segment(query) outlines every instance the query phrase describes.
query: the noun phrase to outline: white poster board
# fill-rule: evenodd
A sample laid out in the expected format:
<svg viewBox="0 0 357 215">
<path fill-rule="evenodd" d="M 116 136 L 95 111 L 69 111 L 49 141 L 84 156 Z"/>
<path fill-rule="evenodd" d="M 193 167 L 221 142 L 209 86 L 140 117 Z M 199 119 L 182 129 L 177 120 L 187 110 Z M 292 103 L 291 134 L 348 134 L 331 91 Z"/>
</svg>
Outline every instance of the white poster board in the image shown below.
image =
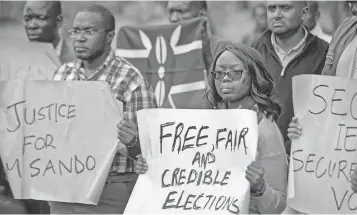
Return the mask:
<svg viewBox="0 0 357 215">
<path fill-rule="evenodd" d="M 342 79 L 337 77 L 310 75 L 301 75 L 293 78 L 293 98 L 295 115 L 298 116 L 300 125 L 303 129 L 302 134 L 298 139 L 292 142 L 289 182 L 288 202 L 289 206 L 298 211 L 310 214 L 324 214 L 328 213 L 343 214 L 355 214 L 357 211 L 357 194 L 352 191 L 350 183 L 351 179 L 350 175 L 351 171 L 357 167 L 357 80 Z"/>
<path fill-rule="evenodd" d="M 169 214 L 173 213 L 186 214 L 208 214 L 213 213 L 217 214 L 248 213 L 250 197 L 250 184 L 245 178 L 246 167 L 255 159 L 258 139 L 258 126 L 256 112 L 248 110 L 193 110 L 152 109 L 138 111 L 138 120 L 140 140 L 143 155 L 147 160 L 150 169 L 146 174 L 140 175 L 126 208 L 125 214 Z"/>
<path fill-rule="evenodd" d="M 110 88 L 106 82 L 70 82 L 48 81 L 30 81 L 15 80 L 6 82 L 0 81 L 0 155 L 15 199 L 32 199 L 50 201 L 69 202 L 89 204 L 97 204 L 105 182 L 117 148 L 117 125 L 122 117 L 122 111 L 111 93 Z"/>
</svg>

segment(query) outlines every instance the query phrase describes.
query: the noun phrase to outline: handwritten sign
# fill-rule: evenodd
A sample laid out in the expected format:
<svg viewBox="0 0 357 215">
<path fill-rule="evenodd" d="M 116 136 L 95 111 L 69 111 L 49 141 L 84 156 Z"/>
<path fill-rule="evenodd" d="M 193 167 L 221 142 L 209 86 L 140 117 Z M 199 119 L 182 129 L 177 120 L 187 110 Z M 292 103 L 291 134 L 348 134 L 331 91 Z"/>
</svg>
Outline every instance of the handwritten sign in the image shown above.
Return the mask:
<svg viewBox="0 0 357 215">
<path fill-rule="evenodd" d="M 295 115 L 299 116 L 299 123 L 303 129 L 303 135 L 298 139 L 293 141 L 290 167 L 288 204 L 293 208 L 301 212 L 314 214 L 323 213 L 339 213 L 343 214 L 347 213 L 354 214 L 357 212 L 357 194 L 352 191 L 350 183 L 351 179 L 350 175 L 352 170 L 357 167 L 357 81 L 332 77 L 309 75 L 302 75 L 293 78 L 293 96 Z M 308 199 L 312 201 L 305 201 Z"/>
<path fill-rule="evenodd" d="M 249 183 L 245 178 L 246 167 L 255 159 L 258 137 L 258 128 L 256 112 L 248 110 L 187 110 L 154 109 L 138 111 L 138 118 L 139 132 L 143 156 L 147 159 L 149 169 L 146 174 L 140 175 L 124 213 L 150 213 L 154 214 L 183 213 L 187 214 L 192 213 L 200 214 L 205 213 L 233 214 L 248 213 L 250 194 Z"/>
<path fill-rule="evenodd" d="M 8 37 L 4 38 L 0 37 L 0 45 L 1 49 L 0 56 L 0 80 L 24 79 L 29 80 L 52 80 L 54 73 L 61 65 L 58 57 L 56 56 L 55 51 L 51 43 L 44 43 L 30 42 L 21 40 L 17 40 L 9 38 Z"/>
<path fill-rule="evenodd" d="M 115 154 L 118 140 L 116 127 L 122 116 L 121 111 L 111 93 L 109 86 L 104 82 L 68 82 L 46 81 L 30 81 L 15 80 L 7 82 L 0 81 L 0 154 L 15 199 L 30 199 L 53 201 L 82 203 L 87 204 L 97 204 Z"/>
</svg>

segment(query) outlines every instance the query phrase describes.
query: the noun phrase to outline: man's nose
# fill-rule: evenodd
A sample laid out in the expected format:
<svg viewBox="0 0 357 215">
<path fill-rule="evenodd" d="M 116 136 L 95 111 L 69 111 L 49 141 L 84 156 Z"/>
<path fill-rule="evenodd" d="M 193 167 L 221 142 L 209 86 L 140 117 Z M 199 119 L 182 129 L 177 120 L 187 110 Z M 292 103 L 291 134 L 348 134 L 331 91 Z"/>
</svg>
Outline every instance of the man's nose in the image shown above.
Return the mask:
<svg viewBox="0 0 357 215">
<path fill-rule="evenodd" d="M 180 21 L 181 19 L 181 17 L 179 13 L 177 12 L 172 12 L 172 14 L 170 14 L 169 20 L 171 23 L 175 23 Z"/>
<path fill-rule="evenodd" d="M 76 37 L 76 41 L 79 42 L 85 42 L 86 41 L 86 37 L 82 34 L 84 33 L 83 32 L 79 33 L 80 34 Z"/>
<path fill-rule="evenodd" d="M 274 17 L 277 18 L 281 18 L 282 16 L 281 10 L 278 8 L 277 8 L 274 13 Z"/>
<path fill-rule="evenodd" d="M 27 24 L 28 28 L 33 29 L 39 28 L 38 27 L 36 20 L 32 19 L 31 19 L 27 21 Z"/>
</svg>

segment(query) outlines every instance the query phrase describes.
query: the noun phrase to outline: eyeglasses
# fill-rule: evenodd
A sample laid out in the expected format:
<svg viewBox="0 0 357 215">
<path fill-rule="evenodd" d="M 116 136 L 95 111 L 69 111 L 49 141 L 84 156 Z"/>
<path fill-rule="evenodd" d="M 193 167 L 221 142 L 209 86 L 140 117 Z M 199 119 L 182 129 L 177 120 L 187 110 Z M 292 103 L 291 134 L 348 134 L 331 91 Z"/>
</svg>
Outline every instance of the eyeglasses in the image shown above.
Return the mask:
<svg viewBox="0 0 357 215">
<path fill-rule="evenodd" d="M 211 72 L 214 79 L 221 81 L 225 78 L 226 74 L 231 80 L 240 80 L 242 77 L 243 72 L 248 71 L 246 70 L 241 69 L 239 70 L 230 70 L 227 72 L 219 71 L 215 71 Z"/>
<path fill-rule="evenodd" d="M 83 34 L 84 37 L 89 38 L 93 37 L 96 33 L 102 32 L 113 31 L 109 29 L 101 30 L 78 30 L 72 29 L 68 31 L 70 37 L 75 38 L 76 38 Z"/>
</svg>

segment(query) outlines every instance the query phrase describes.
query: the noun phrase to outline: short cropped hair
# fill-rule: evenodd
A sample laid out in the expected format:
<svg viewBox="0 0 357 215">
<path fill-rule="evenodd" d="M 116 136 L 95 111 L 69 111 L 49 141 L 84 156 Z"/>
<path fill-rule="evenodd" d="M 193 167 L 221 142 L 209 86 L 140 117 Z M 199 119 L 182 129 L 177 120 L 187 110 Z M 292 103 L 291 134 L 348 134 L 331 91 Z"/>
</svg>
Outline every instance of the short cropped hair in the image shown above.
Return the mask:
<svg viewBox="0 0 357 215">
<path fill-rule="evenodd" d="M 198 9 L 203 10 L 207 10 L 208 9 L 207 2 L 208 1 L 192 1 L 192 3 L 195 3 L 198 8 Z"/>
<path fill-rule="evenodd" d="M 102 21 L 105 27 L 110 30 L 115 30 L 115 19 L 113 15 L 110 10 L 103 6 L 99 5 L 93 5 L 84 10 L 83 12 L 90 12 L 99 14 L 102 18 L 103 19 Z"/>
</svg>

